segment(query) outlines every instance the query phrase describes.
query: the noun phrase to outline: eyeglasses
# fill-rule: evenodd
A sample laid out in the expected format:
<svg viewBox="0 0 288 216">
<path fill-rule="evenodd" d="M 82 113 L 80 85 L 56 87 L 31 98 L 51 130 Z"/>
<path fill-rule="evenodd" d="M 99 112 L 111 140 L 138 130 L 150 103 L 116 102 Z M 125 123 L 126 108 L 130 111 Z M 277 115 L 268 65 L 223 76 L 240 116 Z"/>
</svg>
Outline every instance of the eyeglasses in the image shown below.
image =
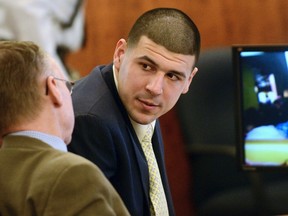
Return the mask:
<svg viewBox="0 0 288 216">
<path fill-rule="evenodd" d="M 71 95 L 72 93 L 74 84 L 76 84 L 74 82 L 59 78 L 56 78 L 54 77 L 55 80 L 57 80 L 65 82 L 66 86 L 68 89 L 70 93 Z"/>
<path fill-rule="evenodd" d="M 56 81 L 57 80 L 65 82 L 66 86 L 68 89 L 70 93 L 71 94 L 72 94 L 74 83 L 75 85 L 75 82 L 66 80 L 64 79 L 53 77 Z M 46 95 L 48 95 L 48 86 L 46 83 Z"/>
</svg>

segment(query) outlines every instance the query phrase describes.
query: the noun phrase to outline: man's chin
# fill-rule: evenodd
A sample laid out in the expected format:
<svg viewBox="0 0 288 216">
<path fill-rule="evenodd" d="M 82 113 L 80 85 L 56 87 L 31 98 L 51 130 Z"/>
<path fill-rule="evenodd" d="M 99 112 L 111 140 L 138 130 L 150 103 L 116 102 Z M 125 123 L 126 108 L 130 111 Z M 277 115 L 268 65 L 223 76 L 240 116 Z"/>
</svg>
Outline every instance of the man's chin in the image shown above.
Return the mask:
<svg viewBox="0 0 288 216">
<path fill-rule="evenodd" d="M 71 143 L 72 137 L 73 136 L 70 136 L 66 138 L 65 137 L 64 142 L 67 146 L 68 145 Z"/>
<path fill-rule="evenodd" d="M 137 114 L 129 117 L 131 118 L 131 119 L 139 124 L 145 125 L 149 124 L 155 120 L 156 119 L 153 115 L 153 117 L 148 115 L 142 114 Z"/>
</svg>

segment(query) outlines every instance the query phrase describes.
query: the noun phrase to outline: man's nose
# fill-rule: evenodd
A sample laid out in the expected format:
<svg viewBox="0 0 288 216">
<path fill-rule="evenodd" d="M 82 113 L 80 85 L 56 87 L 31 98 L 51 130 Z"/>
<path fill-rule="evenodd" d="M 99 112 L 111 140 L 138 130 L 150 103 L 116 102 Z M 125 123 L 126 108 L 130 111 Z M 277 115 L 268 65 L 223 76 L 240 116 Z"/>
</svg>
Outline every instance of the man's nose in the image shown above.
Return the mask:
<svg viewBox="0 0 288 216">
<path fill-rule="evenodd" d="M 150 79 L 148 84 L 147 84 L 146 88 L 151 94 L 155 96 L 158 95 L 162 94 L 163 92 L 164 76 L 164 74 L 160 73 L 155 74 L 151 79 Z"/>
</svg>

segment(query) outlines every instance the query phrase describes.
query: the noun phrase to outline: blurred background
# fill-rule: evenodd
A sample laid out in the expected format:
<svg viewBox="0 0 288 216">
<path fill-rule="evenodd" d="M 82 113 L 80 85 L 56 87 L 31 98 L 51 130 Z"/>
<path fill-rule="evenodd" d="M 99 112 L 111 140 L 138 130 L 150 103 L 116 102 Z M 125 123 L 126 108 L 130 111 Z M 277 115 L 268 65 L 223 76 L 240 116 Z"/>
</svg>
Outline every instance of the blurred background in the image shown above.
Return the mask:
<svg viewBox="0 0 288 216">
<path fill-rule="evenodd" d="M 60 15 L 64 15 L 64 11 L 71 6 L 73 10 L 67 12 L 66 21 L 61 21 L 61 27 L 66 26 L 66 30 L 72 29 L 74 22 L 74 32 L 65 33 L 71 43 L 65 44 L 68 39 L 63 39 L 53 49 L 63 48 L 57 53 L 67 68 L 67 74 L 73 79 L 77 79 L 88 74 L 96 65 L 111 63 L 116 43 L 121 38 L 126 38 L 131 27 L 135 20 L 147 10 L 158 7 L 174 7 L 182 10 L 192 18 L 200 30 L 202 43 L 202 53 L 219 48 L 229 48 L 233 44 L 288 44 L 288 0 L 254 0 L 250 1 L 240 0 L 123 0 L 95 0 L 77 1 L 69 0 L 63 1 L 57 0 L 49 3 Z M 199 163 L 194 164 L 195 152 L 190 148 L 194 139 L 188 139 L 189 132 L 186 128 L 192 123 L 196 131 L 199 126 L 205 131 L 200 135 L 212 138 L 209 144 L 213 144 L 213 138 L 205 127 L 209 127 L 209 123 L 203 124 L 205 113 L 199 113 L 197 119 L 184 123 L 183 116 L 179 115 L 179 109 L 176 107 L 167 114 L 161 118 L 162 129 L 165 145 L 167 170 L 173 198 L 175 205 L 176 214 L 181 216 L 192 215 L 224 215 L 225 210 L 221 211 L 211 210 L 212 213 L 199 213 L 208 209 L 204 204 L 215 192 L 214 196 L 228 189 L 223 186 L 228 185 L 234 187 L 237 182 L 241 183 L 240 192 L 242 186 L 250 185 L 251 178 L 255 187 L 255 176 L 241 173 L 237 168 L 237 157 L 227 162 L 208 161 L 212 166 L 207 165 L 200 168 Z M 224 102 L 215 103 L 218 107 L 219 111 L 215 110 L 211 104 L 201 104 L 210 115 L 221 115 L 222 119 L 218 119 L 215 127 L 223 127 L 222 135 L 219 142 L 229 143 L 234 158 L 236 148 L 233 112 L 233 83 L 231 67 L 224 77 L 218 76 L 216 67 L 214 76 L 204 75 L 204 69 L 201 83 L 201 61 L 199 71 L 192 83 L 190 92 L 191 96 L 213 91 L 209 87 L 213 81 L 229 87 L 214 95 L 216 97 L 227 91 L 231 93 Z M 0 0 L 0 22 L 7 23 L 3 17 L 5 13 L 4 3 L 18 1 Z M 216 163 L 230 163 L 228 169 L 232 169 L 235 174 L 224 174 L 224 168 Z M 244 196 L 239 198 L 235 206 L 242 208 L 241 202 L 248 198 Z M 200 184 L 208 179 L 214 182 L 215 186 Z M 35 29 L 29 22 L 25 27 L 26 32 Z M 53 39 L 53 34 L 44 40 L 43 46 Z M 253 211 L 258 211 L 254 215 L 261 214 L 257 202 Z M 226 215 L 234 215 L 237 210 L 232 206 L 232 210 Z M 222 180 L 217 180 L 217 175 L 221 176 L 229 183 L 223 183 Z M 228 57 L 223 60 L 231 62 L 231 55 L 228 50 Z M 199 88 L 193 90 L 193 84 L 198 82 Z M 45 26 L 40 23 L 39 31 L 45 30 Z M 44 0 L 39 0 L 36 8 L 43 4 Z M 63 9 L 57 6 L 58 2 L 63 2 Z M 229 108 L 227 115 L 220 111 L 226 109 Z M 212 189 L 220 186 L 218 193 Z M 21 3 L 34 1 L 17 0 Z M 52 15 L 52 12 L 47 12 L 42 14 Z M 228 182 L 233 178 L 236 183 Z M 55 24 L 56 17 L 51 20 Z M 15 34 L 17 37 L 17 30 L 13 30 Z M 218 64 L 223 64 L 221 58 Z M 203 174 L 201 179 L 197 174 Z M 48 15 L 43 21 L 48 20 Z M 229 204 L 229 199 L 224 202 Z M 222 148 L 215 146 L 218 150 Z M 207 172 L 203 173 L 204 168 Z M 235 179 L 237 175 L 241 176 Z"/>
<path fill-rule="evenodd" d="M 95 65 L 104 64 L 111 62 L 115 46 L 119 38 L 126 38 L 129 30 L 137 17 L 145 11 L 157 7 L 173 7 L 183 10 L 194 20 L 200 30 L 202 42 L 202 55 L 216 49 L 216 56 L 223 56 L 216 60 L 208 56 L 208 61 L 214 61 L 215 71 L 208 72 L 204 65 L 208 65 L 205 56 L 200 57 L 199 71 L 192 83 L 189 95 L 184 98 L 188 103 L 180 101 L 180 105 L 161 118 L 161 122 L 165 145 L 167 169 L 177 215 L 273 215 L 287 213 L 286 209 L 282 211 L 281 197 L 273 194 L 273 206 L 281 206 L 276 210 L 265 210 L 265 200 L 262 195 L 271 189 L 266 187 L 258 175 L 244 173 L 238 169 L 238 162 L 235 153 L 236 148 L 234 120 L 234 114 L 233 82 L 230 47 L 234 44 L 288 44 L 288 2 L 284 0 L 255 0 L 251 1 L 227 0 L 126 0 L 119 1 L 113 0 L 86 0 L 86 34 L 85 45 L 79 52 L 71 54 L 66 58 L 69 66 L 75 69 L 84 77 Z M 224 144 L 224 148 L 216 146 L 216 152 L 204 153 L 200 149 L 200 155 L 206 154 L 206 158 L 199 159 L 199 154 L 193 152 L 193 142 L 207 142 L 212 145 Z M 229 193 L 231 196 L 223 196 L 224 202 L 215 200 L 222 193 Z M 191 113 L 183 111 L 183 106 L 191 106 Z M 269 180 L 276 178 L 271 174 L 266 174 Z M 227 63 L 231 65 L 222 68 L 218 67 Z M 228 144 L 230 149 L 224 149 Z M 248 191 L 243 196 L 242 191 Z M 190 135 L 198 138 L 189 138 Z M 198 107 L 193 108 L 197 102 Z M 226 56 L 222 52 L 226 52 Z"/>
</svg>

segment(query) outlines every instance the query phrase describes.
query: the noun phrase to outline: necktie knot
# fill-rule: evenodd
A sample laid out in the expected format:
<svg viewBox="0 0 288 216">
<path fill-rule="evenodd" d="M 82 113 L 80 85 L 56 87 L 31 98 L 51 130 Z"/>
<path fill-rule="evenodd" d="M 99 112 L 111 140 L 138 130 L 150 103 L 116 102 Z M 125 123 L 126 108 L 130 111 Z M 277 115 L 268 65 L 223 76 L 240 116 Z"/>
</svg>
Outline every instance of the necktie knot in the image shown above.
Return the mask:
<svg viewBox="0 0 288 216">
<path fill-rule="evenodd" d="M 146 143 L 151 143 L 152 138 L 153 134 L 153 127 L 150 123 L 147 127 L 147 128 L 146 132 L 142 140 L 142 142 L 148 144 Z"/>
</svg>

